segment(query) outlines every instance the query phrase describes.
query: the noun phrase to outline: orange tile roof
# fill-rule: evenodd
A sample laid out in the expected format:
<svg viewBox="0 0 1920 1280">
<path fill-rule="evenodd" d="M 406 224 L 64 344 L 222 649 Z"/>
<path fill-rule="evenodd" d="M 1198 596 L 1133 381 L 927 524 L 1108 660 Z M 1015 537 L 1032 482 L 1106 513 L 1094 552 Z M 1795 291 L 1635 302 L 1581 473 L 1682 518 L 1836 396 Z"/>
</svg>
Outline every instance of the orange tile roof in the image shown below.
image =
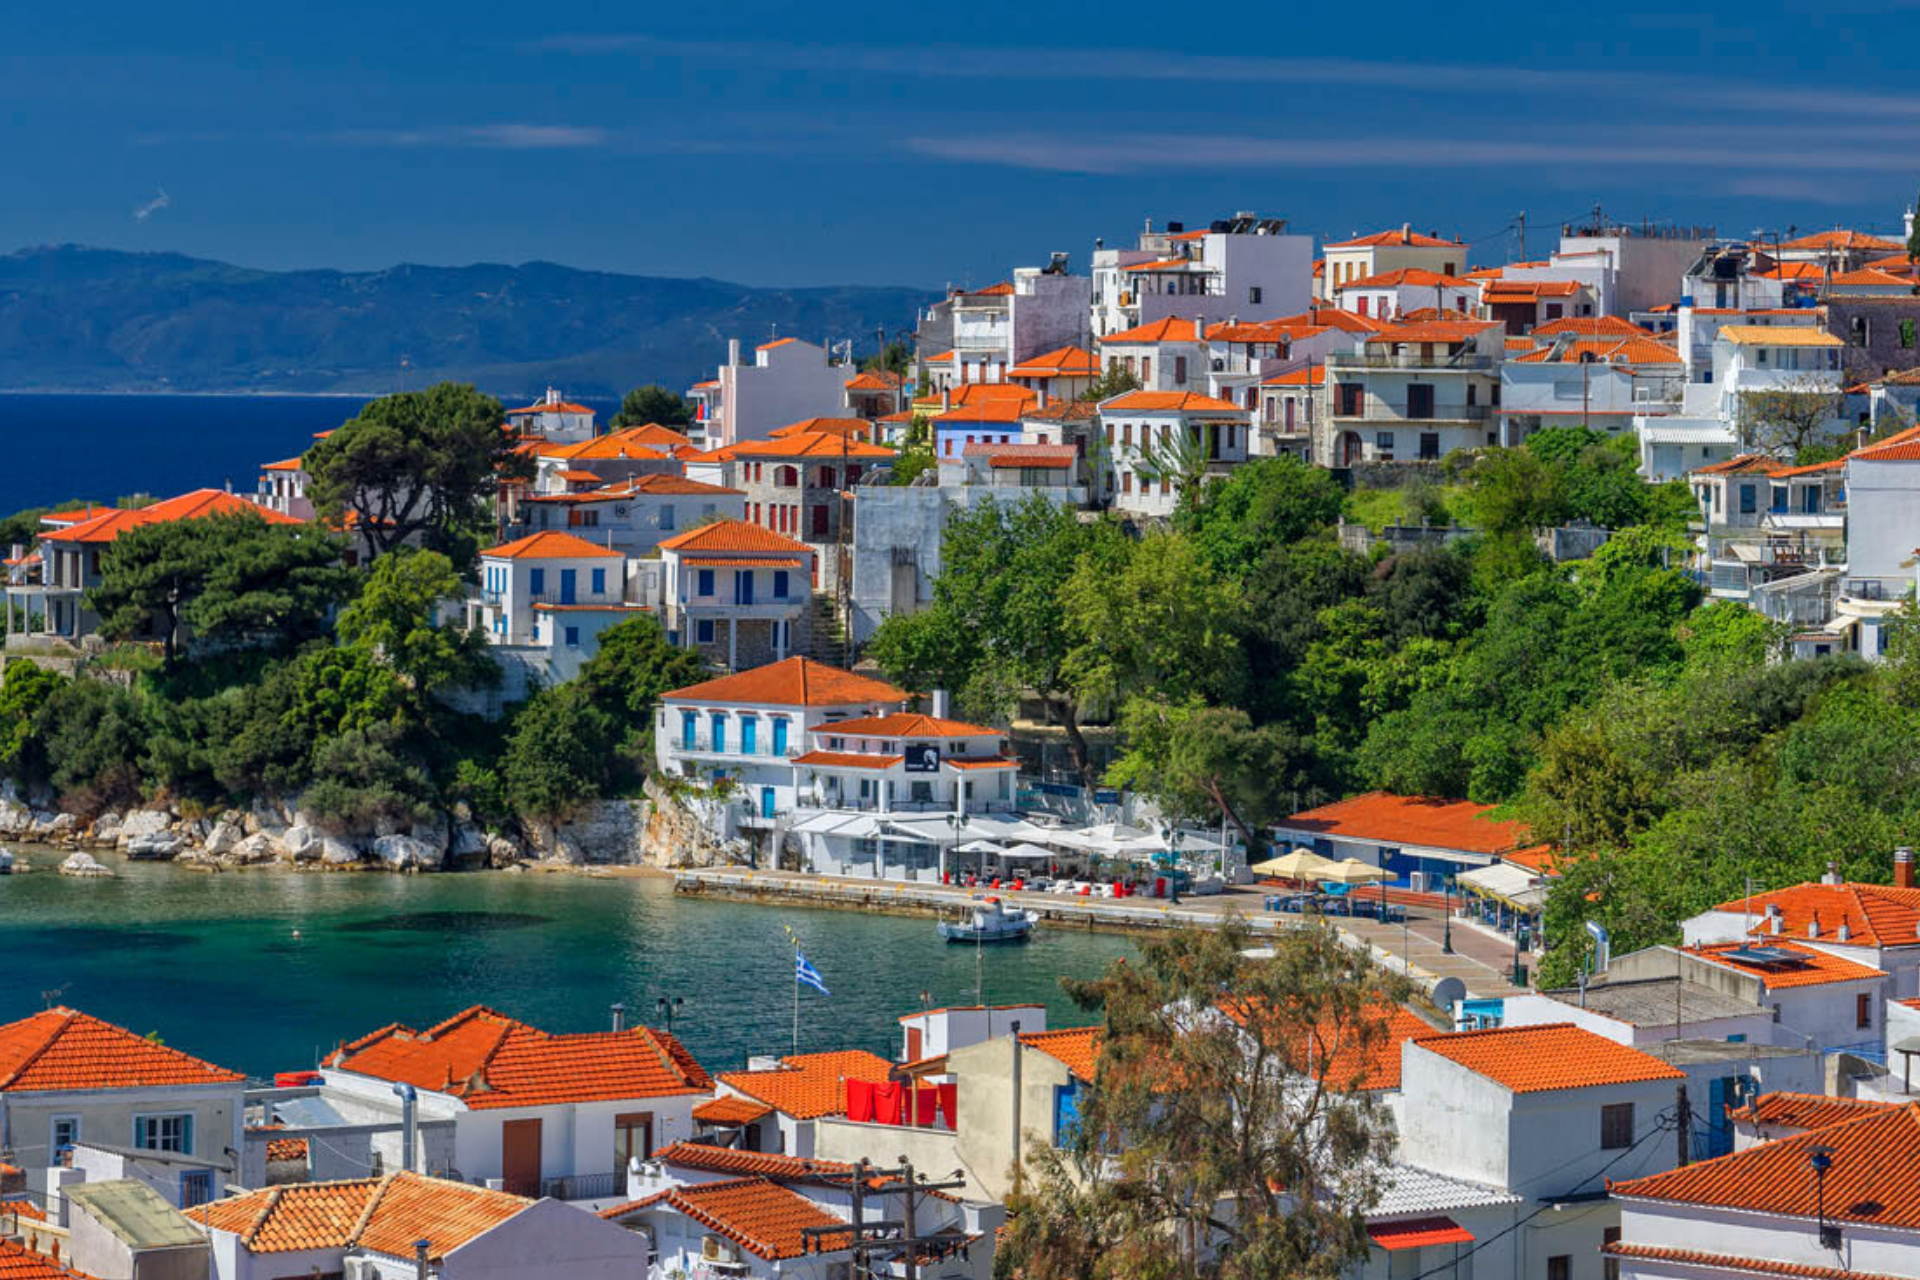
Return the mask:
<svg viewBox="0 0 1920 1280">
<path fill-rule="evenodd" d="M 1758 474 L 1771 475 L 1785 465 L 1776 459 L 1761 454 L 1743 454 L 1693 469 L 1689 474 L 1702 475 L 1737 474 Z"/>
<path fill-rule="evenodd" d="M 138 509 L 111 509 L 79 523 L 40 534 L 41 541 L 90 544 L 110 543 L 128 529 L 165 522 L 244 513 L 255 515 L 269 524 L 297 525 L 303 522 L 268 508 L 262 507 L 223 490 L 209 488 L 198 490 Z"/>
<path fill-rule="evenodd" d="M 1069 469 L 1078 461 L 1079 451 L 1072 445 L 1024 444 L 996 444 L 970 444 L 963 450 L 964 456 L 986 458 L 991 469 Z"/>
<path fill-rule="evenodd" d="M 1828 249 L 1894 251 L 1905 248 L 1898 242 L 1848 230 L 1837 229 L 1804 236 L 1777 244 L 1779 249 L 1807 250 Z"/>
<path fill-rule="evenodd" d="M 1049 378 L 1060 376 L 1093 376 L 1099 372 L 1098 359 L 1093 353 L 1074 346 L 1067 346 L 1023 361 L 1007 371 L 1007 377 Z"/>
<path fill-rule="evenodd" d="M 80 1273 L 72 1271 L 50 1257 L 29 1249 L 25 1245 L 11 1239 L 0 1239 L 0 1280 L 89 1280 Z"/>
<path fill-rule="evenodd" d="M 1075 1077 L 1089 1082 L 1093 1080 L 1104 1032 L 1099 1026 L 1022 1033 L 1019 1038 L 1022 1043 L 1063 1063 Z"/>
<path fill-rule="evenodd" d="M 1147 344 L 1170 341 L 1195 342 L 1199 340 L 1199 325 L 1196 320 L 1166 317 L 1150 323 L 1107 335 L 1098 340 L 1104 344 Z"/>
<path fill-rule="evenodd" d="M 749 1096 L 797 1120 L 845 1113 L 845 1080 L 849 1078 L 885 1083 L 892 1064 L 877 1055 L 860 1049 L 819 1053 L 782 1056 L 783 1067 L 778 1069 L 723 1073 L 718 1080 L 739 1093 Z"/>
<path fill-rule="evenodd" d="M 824 722 L 811 732 L 839 736 L 926 738 L 943 738 L 981 736 L 1000 736 L 1000 731 L 985 726 L 949 719 L 942 719 L 918 713 L 898 712 L 879 717 L 860 717 L 846 720 Z"/>
<path fill-rule="evenodd" d="M 743 520 L 723 519 L 688 530 L 660 543 L 659 548 L 664 551 L 704 553 L 726 552 L 811 554 L 811 548 L 806 544 Z"/>
<path fill-rule="evenodd" d="M 892 459 L 897 456 L 894 450 L 860 440 L 851 439 L 843 434 L 821 431 L 799 432 L 782 438 L 743 442 L 730 446 L 731 456 L 774 459 L 808 458 L 845 459 L 849 460 Z"/>
<path fill-rule="evenodd" d="M 1498 326 L 1499 322 L 1456 319 L 1438 319 L 1396 324 L 1368 337 L 1367 343 L 1454 343 L 1467 341 L 1491 328 Z"/>
<path fill-rule="evenodd" d="M 1324 364 L 1315 364 L 1263 379 L 1262 386 L 1316 386 L 1324 384 L 1326 369 Z"/>
<path fill-rule="evenodd" d="M 1089 402 L 1056 400 L 1044 407 L 1029 409 L 1025 415 L 1025 419 L 1037 421 L 1072 421 L 1093 419 L 1098 416 L 1097 406 Z"/>
<path fill-rule="evenodd" d="M 526 495 L 524 500 L 530 502 L 575 505 L 592 502 L 604 502 L 625 500 L 644 495 L 663 496 L 744 496 L 745 491 L 688 479 L 682 476 L 657 473 L 630 478 L 589 491 Z"/>
<path fill-rule="evenodd" d="M 770 439 L 784 439 L 809 433 L 864 438 L 871 430 L 871 424 L 867 419 L 850 417 L 814 417 L 787 424 L 768 433 Z"/>
<path fill-rule="evenodd" d="M 1195 392 L 1176 392 L 1139 390 L 1122 394 L 1101 404 L 1101 412 L 1183 412 L 1214 413 L 1218 412 L 1245 413 L 1243 409 L 1227 401 Z"/>
<path fill-rule="evenodd" d="M 1205 270 L 1205 263 L 1182 257 L 1169 258 L 1125 265 L 1117 269 L 1128 272 L 1152 272 L 1176 270 Z"/>
<path fill-rule="evenodd" d="M 1573 340 L 1563 348 L 1546 347 L 1517 358 L 1517 362 L 1532 363 L 1563 363 L 1680 364 L 1682 359 L 1674 349 L 1651 338 L 1633 338 L 1619 339 L 1607 338 Z"/>
<path fill-rule="evenodd" d="M 847 389 L 865 391 L 896 391 L 904 384 L 900 375 L 885 371 L 868 370 L 859 373 L 845 383 Z"/>
<path fill-rule="evenodd" d="M 1856 946 L 1905 947 L 1920 945 L 1920 889 L 1902 889 L 1885 885 L 1804 883 L 1718 904 L 1712 910 L 1722 913 L 1752 915 L 1756 937 L 1770 932 L 1766 913 L 1775 905 L 1782 911 L 1782 934 L 1789 938 L 1805 938 L 1810 923 L 1819 922 L 1821 940 L 1832 943 L 1843 924 Z"/>
<path fill-rule="evenodd" d="M 821 768 L 847 768 L 886 769 L 902 762 L 905 757 L 898 754 L 886 755 L 820 750 L 811 750 L 794 759 L 795 764 Z"/>
<path fill-rule="evenodd" d="M 670 1145 L 655 1152 L 654 1159 L 665 1164 L 739 1176 L 758 1176 L 780 1181 L 801 1181 L 850 1173 L 854 1166 L 846 1162 L 798 1157 L 784 1154 L 748 1151 L 714 1146 L 703 1143 L 681 1142 Z M 602 1216 L 614 1216 L 619 1210 L 609 1210 Z M 737 1099 L 721 1099 L 717 1102 L 741 1102 Z"/>
<path fill-rule="evenodd" d="M 1405 267 L 1345 282 L 1336 286 L 1336 291 L 1370 288 L 1375 289 L 1405 287 L 1472 287 L 1476 281 L 1413 267 Z"/>
<path fill-rule="evenodd" d="M 1591 337 L 1613 336 L 1626 337 L 1654 337 L 1651 332 L 1624 319 L 1612 316 L 1570 317 L 1548 321 L 1533 328 L 1532 333 L 1535 337 L 1554 337 L 1568 333 Z"/>
<path fill-rule="evenodd" d="M 692 1109 L 692 1119 L 701 1123 L 720 1125 L 742 1125 L 751 1123 L 773 1113 L 770 1107 L 741 1098 L 729 1096 L 712 1099 L 697 1105 Z"/>
<path fill-rule="evenodd" d="M 561 531 L 540 531 L 482 551 L 478 554 L 484 558 L 525 559 L 598 558 L 621 558 L 621 553 L 608 547 L 589 542 L 575 535 Z"/>
<path fill-rule="evenodd" d="M 673 701 L 723 702 L 791 706 L 837 706 L 900 703 L 906 699 L 906 693 L 884 682 L 820 663 L 803 656 L 796 656 L 775 663 L 674 690 L 662 696 Z"/>
<path fill-rule="evenodd" d="M 22 1092 L 140 1088 L 185 1085 L 238 1084 L 246 1077 L 62 1005 L 0 1027 L 0 1092 Z"/>
<path fill-rule="evenodd" d="M 28 1199 L 14 1199 L 12 1200 L 0 1200 L 0 1217 L 12 1216 L 39 1221 L 47 1221 L 47 1212 L 41 1207 Z"/>
<path fill-rule="evenodd" d="M 1776 1090 L 1760 1096 L 1744 1106 L 1727 1110 L 1728 1117 L 1757 1125 L 1809 1130 L 1824 1128 L 1896 1107 L 1899 1103 L 1863 1098 L 1847 1098 Z"/>
<path fill-rule="evenodd" d="M 551 403 L 538 403 L 506 411 L 508 417 L 546 413 L 591 414 L 593 409 L 574 402 L 558 401 Z"/>
<path fill-rule="evenodd" d="M 303 467 L 303 458 L 299 457 L 264 464 L 261 469 L 268 472 L 293 472 L 300 471 Z"/>
<path fill-rule="evenodd" d="M 1526 840 L 1526 828 L 1519 822 L 1486 818 L 1496 806 L 1425 797 L 1408 797 L 1377 791 L 1297 813 L 1277 824 L 1284 828 L 1331 836 L 1356 838 L 1392 845 L 1410 845 L 1494 855 L 1519 847 Z"/>
<path fill-rule="evenodd" d="M 775 349 L 799 341 L 795 338 L 788 337 L 774 340 L 758 345 L 755 349 L 762 351 Z"/>
<path fill-rule="evenodd" d="M 1608 1184 L 1614 1198 L 1674 1202 L 1766 1214 L 1775 1217 L 1813 1218 L 1820 1209 L 1820 1190 L 1808 1164 L 1815 1146 L 1829 1148 L 1831 1164 L 1824 1178 L 1824 1214 L 1831 1221 L 1911 1230 L 1920 1228 L 1920 1104 L 1909 1104 L 1660 1174 Z"/>
<path fill-rule="evenodd" d="M 1285 318 L 1287 322 L 1308 324 L 1336 328 L 1348 333 L 1373 333 L 1387 327 L 1386 323 L 1369 316 L 1365 316 L 1329 305 L 1315 305 L 1299 316 Z"/>
<path fill-rule="evenodd" d="M 1891 461 L 1908 461 L 1920 459 L 1920 425 L 1891 434 L 1887 439 L 1866 446 L 1851 453 L 1848 458 L 1874 462 Z"/>
<path fill-rule="evenodd" d="M 1568 1023 L 1426 1035 L 1415 1040 L 1417 1045 L 1502 1085 L 1517 1094 L 1685 1078 L 1684 1072 L 1650 1055 Z"/>
<path fill-rule="evenodd" d="M 599 482 L 601 478 L 596 472 L 571 469 L 565 469 L 555 473 L 558 478 L 572 482 L 580 481 L 589 482 Z"/>
<path fill-rule="evenodd" d="M 393 1256 L 413 1257 L 415 1240 L 428 1240 L 430 1259 L 438 1259 L 531 1206 L 532 1200 L 459 1182 L 400 1171 L 382 1178 L 339 1182 L 293 1183 L 244 1193 L 187 1211 L 189 1218 L 209 1228 L 234 1234 L 251 1255 L 359 1247 Z"/>
<path fill-rule="evenodd" d="M 1485 283 L 1482 301 L 1489 304 L 1532 303 L 1544 298 L 1571 297 L 1580 290 L 1581 285 L 1573 281 L 1535 281 L 1504 279 Z"/>
<path fill-rule="evenodd" d="M 1297 334 L 1297 327 L 1279 319 L 1259 322 L 1218 322 L 1207 327 L 1204 336 L 1208 341 L 1247 344 L 1290 342 Z"/>
<path fill-rule="evenodd" d="M 1465 243 L 1455 240 L 1448 240 L 1412 232 L 1406 226 L 1398 230 L 1384 231 L 1344 241 L 1324 244 L 1325 249 L 1390 246 L 1466 248 Z"/>
<path fill-rule="evenodd" d="M 270 1162 L 304 1161 L 309 1153 L 309 1144 L 306 1138 L 269 1139 L 266 1144 L 266 1159 Z"/>
<path fill-rule="evenodd" d="M 935 415 L 931 419 L 932 423 L 951 426 L 969 423 L 1011 423 L 1020 421 L 1028 413 L 1028 403 L 1008 401 L 987 401 L 974 405 L 953 408 Z"/>
<path fill-rule="evenodd" d="M 1743 961 L 1731 953 L 1749 943 L 1722 943 L 1688 947 L 1685 953 L 1735 971 L 1761 978 L 1769 991 L 1888 977 L 1884 971 L 1780 938 L 1767 937 L 1764 944 L 1769 948 L 1793 953 L 1797 958 L 1793 967 L 1778 967 Z"/>
<path fill-rule="evenodd" d="M 799 569 L 807 565 L 807 558 L 797 553 L 789 556 L 777 557 L 730 557 L 716 556 L 682 557 L 681 562 L 683 566 L 709 567 Z"/>
<path fill-rule="evenodd" d="M 766 1178 L 748 1178 L 678 1186 L 601 1215 L 621 1218 L 646 1209 L 670 1209 L 727 1238 L 762 1259 L 778 1261 L 818 1252 L 832 1253 L 847 1248 L 852 1239 L 850 1227 L 843 1239 L 834 1235 L 808 1236 L 807 1229 L 845 1226 L 845 1221 L 826 1212 L 818 1204 Z"/>
<path fill-rule="evenodd" d="M 1714 1253 L 1698 1250 L 1646 1245 L 1617 1240 L 1601 1245 L 1600 1252 L 1610 1258 L 1625 1258 L 1731 1272 L 1741 1275 L 1780 1277 L 1784 1280 L 1901 1280 L 1894 1276 L 1845 1268 L 1819 1266 Z"/>
<path fill-rule="evenodd" d="M 1895 275 L 1883 269 L 1869 267 L 1849 272 L 1836 273 L 1828 283 L 1839 286 L 1875 286 L 1911 289 L 1914 283 L 1911 275 Z"/>
<path fill-rule="evenodd" d="M 941 763 L 946 767 L 961 770 L 1017 768 L 1019 763 L 1017 759 L 1003 756 L 987 758 L 944 758 Z"/>
<path fill-rule="evenodd" d="M 989 401 L 1028 404 L 1036 403 L 1038 398 L 1033 390 L 1007 383 L 990 383 L 979 382 L 965 384 L 952 390 L 947 402 L 950 407 L 958 408 Z M 935 396 L 934 403 L 939 403 L 939 399 Z"/>
<path fill-rule="evenodd" d="M 1002 281 L 978 290 L 972 291 L 966 296 L 1009 296 L 1015 292 L 1014 287 L 1011 282 Z"/>
<path fill-rule="evenodd" d="M 423 1033 L 392 1024 L 345 1046 L 326 1060 L 331 1068 L 385 1080 L 403 1082 L 458 1098 L 472 1109 L 481 1109 L 702 1094 L 712 1089 L 708 1073 L 673 1035 L 642 1026 L 619 1032 L 551 1034 L 481 1006 L 473 1006 Z"/>
</svg>

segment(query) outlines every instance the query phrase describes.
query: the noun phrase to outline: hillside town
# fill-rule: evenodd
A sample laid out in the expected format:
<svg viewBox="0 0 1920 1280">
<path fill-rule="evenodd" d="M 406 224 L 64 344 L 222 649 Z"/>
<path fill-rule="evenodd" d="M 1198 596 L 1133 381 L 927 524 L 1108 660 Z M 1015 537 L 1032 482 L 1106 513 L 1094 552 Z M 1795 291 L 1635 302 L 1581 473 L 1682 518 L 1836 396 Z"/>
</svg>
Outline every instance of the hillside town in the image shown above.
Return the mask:
<svg viewBox="0 0 1920 1280">
<path fill-rule="evenodd" d="M 363 1033 L 263 1079 L 203 1059 L 156 1008 L 154 1036 L 17 991 L 0 1027 L 0 1277 L 21 1280 L 584 1277 L 976 1280 L 1130 1274 L 1339 1276 L 1357 1280 L 1823 1280 L 1920 1275 L 1920 1117 L 1910 1075 L 1920 1047 L 1920 771 L 1910 767 L 1920 716 L 1920 236 L 1839 229 L 1755 239 L 1595 211 L 1535 259 L 1406 222 L 1320 244 L 1261 213 L 1146 223 L 1124 246 L 1039 254 L 991 285 L 953 289 L 871 350 L 844 333 L 732 338 L 711 380 L 635 391 L 611 421 L 557 387 L 512 407 L 455 384 L 379 398 L 298 456 L 262 461 L 257 484 L 32 510 L 9 521 L 0 674 L 0 837 L 60 850 L 60 875 L 113 877 L 112 855 L 226 871 L 653 866 L 685 893 L 926 912 L 975 949 L 1069 927 L 1133 932 L 1142 956 L 1072 990 L 1086 1025 L 1051 1025 L 1045 1003 L 899 1008 L 896 1044 L 799 1052 L 800 1003 L 859 976 L 818 972 L 795 945 L 794 1043 L 715 1063 L 613 1002 L 601 1027 L 534 1026 L 484 1003 L 416 1028 L 370 1012 Z"/>
</svg>

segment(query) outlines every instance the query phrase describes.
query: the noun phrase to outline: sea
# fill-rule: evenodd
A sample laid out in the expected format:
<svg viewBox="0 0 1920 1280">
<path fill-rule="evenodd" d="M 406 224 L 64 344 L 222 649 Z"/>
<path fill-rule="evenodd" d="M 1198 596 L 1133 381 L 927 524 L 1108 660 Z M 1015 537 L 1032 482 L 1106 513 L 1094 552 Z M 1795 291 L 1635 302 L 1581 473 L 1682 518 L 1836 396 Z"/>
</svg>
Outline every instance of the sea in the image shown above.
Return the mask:
<svg viewBox="0 0 1920 1280">
<path fill-rule="evenodd" d="M 108 503 L 138 493 L 163 498 L 201 488 L 226 488 L 245 494 L 254 490 L 263 464 L 298 455 L 312 444 L 315 433 L 331 430 L 358 414 L 370 396 L 0 393 L 0 516 L 30 507 L 51 506 L 75 500 Z M 602 426 L 619 407 L 616 400 L 569 396 L 595 409 Z M 508 408 L 533 402 L 538 391 L 496 391 Z"/>
<path fill-rule="evenodd" d="M 972 1003 L 1043 1002 L 1055 1028 L 1097 1021 L 1063 992 L 1062 976 L 1091 977 L 1137 949 L 1129 938 L 1043 925 L 1026 945 L 982 949 L 944 943 L 930 918 L 761 905 L 675 895 L 667 878 L 479 871 L 407 876 L 256 869 L 209 874 L 167 864 L 97 855 L 119 874 L 110 880 L 58 876 L 59 850 L 16 846 L 16 856 L 35 870 L 0 880 L 0 1024 L 56 1003 L 75 1007 L 257 1078 L 309 1067 L 336 1044 L 392 1022 L 423 1028 L 479 1003 L 556 1032 L 604 1029 L 613 1003 L 625 1003 L 630 1021 L 668 1024 L 711 1070 L 738 1069 L 753 1054 L 861 1047 L 890 1057 L 900 1053 L 899 1016 L 922 1008 Z M 790 928 L 831 994 L 796 987 Z"/>
</svg>

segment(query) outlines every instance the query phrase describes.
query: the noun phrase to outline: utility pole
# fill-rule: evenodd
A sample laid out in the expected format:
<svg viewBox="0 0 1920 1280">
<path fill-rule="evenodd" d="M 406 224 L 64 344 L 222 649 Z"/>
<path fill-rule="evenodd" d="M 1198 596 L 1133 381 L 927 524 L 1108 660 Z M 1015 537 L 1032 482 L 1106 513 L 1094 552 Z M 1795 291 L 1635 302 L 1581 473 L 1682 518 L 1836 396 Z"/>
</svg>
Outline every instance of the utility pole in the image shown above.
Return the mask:
<svg viewBox="0 0 1920 1280">
<path fill-rule="evenodd" d="M 919 1199 L 928 1193 L 965 1190 L 968 1181 L 958 1169 L 944 1182 L 926 1182 L 916 1172 L 904 1155 L 895 1169 L 877 1169 L 863 1157 L 847 1175 L 815 1175 L 822 1183 L 850 1192 L 851 1222 L 842 1226 L 802 1228 L 802 1248 L 809 1253 L 848 1251 L 852 1256 L 852 1275 L 870 1277 L 881 1271 L 891 1273 L 890 1263 L 899 1261 L 906 1280 L 918 1280 L 923 1261 L 936 1261 L 968 1249 L 968 1238 L 962 1229 L 952 1228 L 921 1235 L 915 1225 Z M 869 1195 L 898 1194 L 905 1196 L 901 1219 L 866 1221 L 863 1204 Z"/>
<path fill-rule="evenodd" d="M 1678 1167 L 1686 1167 L 1690 1162 L 1690 1149 L 1691 1110 L 1685 1083 L 1678 1085 L 1677 1098 L 1677 1155 Z"/>
</svg>

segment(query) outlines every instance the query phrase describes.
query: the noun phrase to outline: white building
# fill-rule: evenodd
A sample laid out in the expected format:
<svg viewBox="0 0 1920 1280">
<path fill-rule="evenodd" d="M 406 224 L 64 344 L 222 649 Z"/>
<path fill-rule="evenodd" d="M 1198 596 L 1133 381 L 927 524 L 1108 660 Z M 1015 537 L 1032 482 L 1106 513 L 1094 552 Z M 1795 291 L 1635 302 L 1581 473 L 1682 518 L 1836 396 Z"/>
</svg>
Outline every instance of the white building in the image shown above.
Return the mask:
<svg viewBox="0 0 1920 1280">
<path fill-rule="evenodd" d="M 637 614 L 651 612 L 658 597 L 657 575 L 646 561 L 629 561 L 620 552 L 567 531 L 535 532 L 479 553 L 481 581 L 478 599 L 468 601 L 469 625 L 481 628 L 506 676 L 504 696 L 510 700 L 523 695 L 529 677 L 554 684 L 573 678 L 597 650 L 599 633 Z"/>
<path fill-rule="evenodd" d="M 1480 304 L 1481 284 L 1477 281 L 1415 267 L 1401 267 L 1385 272 L 1351 279 L 1333 286 L 1333 300 L 1342 308 L 1360 315 L 1390 321 L 1408 312 L 1429 308 L 1442 312 L 1469 314 Z"/>
<path fill-rule="evenodd" d="M 1890 998 L 1902 999 L 1920 996 L 1920 892 L 1913 887 L 1911 850 L 1896 850 L 1892 886 L 1843 881 L 1836 875 L 1817 883 L 1804 883 L 1722 903 L 1681 923 L 1686 947 L 1751 940 L 1763 944 L 1780 937 L 1890 975 Z"/>
<path fill-rule="evenodd" d="M 1361 461 L 1437 460 L 1456 450 L 1499 443 L 1494 417 L 1505 349 L 1503 326 L 1493 321 L 1438 319 L 1402 322 L 1369 336 L 1361 353 L 1333 353 L 1326 357 L 1333 409 L 1325 426 L 1330 446 L 1319 454 L 1338 467 Z"/>
<path fill-rule="evenodd" d="M 1101 425 L 1110 472 L 1103 485 L 1116 510 L 1140 516 L 1169 517 L 1180 498 L 1167 464 L 1176 463 L 1182 447 L 1198 448 L 1205 477 L 1224 476 L 1250 456 L 1251 412 L 1201 393 L 1141 390 L 1114 397 L 1100 404 Z"/>
<path fill-rule="evenodd" d="M 508 531 L 521 535 L 554 529 L 599 542 L 629 558 L 652 555 L 662 542 L 706 521 L 743 519 L 746 507 L 745 491 L 668 474 L 649 474 L 600 486 L 564 492 L 531 494 L 520 500 L 519 519 Z"/>
<path fill-rule="evenodd" d="M 1144 324 L 1110 333 L 1098 340 L 1103 368 L 1120 366 L 1146 390 L 1171 391 L 1197 391 L 1206 387 L 1209 370 L 1204 347 L 1204 321 L 1195 317 L 1165 316 Z"/>
<path fill-rule="evenodd" d="M 663 575 L 662 618 L 670 638 L 682 647 L 697 649 L 711 661 L 733 671 L 783 660 L 808 637 L 815 550 L 807 544 L 737 518 L 698 525 L 659 544 Z"/>
<path fill-rule="evenodd" d="M 649 1258 L 645 1241 L 611 1223 L 554 1200 L 536 1200 L 401 1171 L 381 1178 L 282 1186 L 231 1197 L 192 1211 L 191 1219 L 206 1228 L 211 1246 L 210 1280 L 276 1280 L 281 1277 L 344 1276 L 359 1280 L 414 1280 L 428 1273 L 439 1280 L 629 1280 L 645 1273 Z"/>
<path fill-rule="evenodd" d="M 1680 949 L 1657 947 L 1614 958 L 1607 972 L 1614 980 L 1678 974 L 1767 1009 L 1772 1016 L 1772 1043 L 1826 1052 L 1851 1051 L 1877 1056 L 1883 1037 L 1884 1005 L 1888 997 L 1889 977 L 1883 970 L 1810 946 L 1811 939 L 1792 940 L 1769 931 L 1748 941 L 1697 944 Z"/>
<path fill-rule="evenodd" d="M 1672 1110 L 1683 1072 L 1657 1058 L 1569 1024 L 1436 1035 L 1404 1041 L 1398 1106 L 1399 1160 L 1427 1171 L 1521 1196 L 1527 1228 L 1509 1233 L 1475 1257 L 1474 1274 L 1578 1280 L 1601 1280 L 1606 1273 L 1599 1251 L 1619 1222 L 1619 1208 L 1605 1198 L 1605 1179 L 1620 1172 L 1673 1168 L 1676 1147 L 1660 1117 Z"/>
<path fill-rule="evenodd" d="M 1413 232 L 1409 225 L 1396 229 L 1324 244 L 1320 297 L 1331 302 L 1341 287 L 1353 281 L 1375 277 L 1407 267 L 1449 277 L 1462 277 L 1467 268 L 1468 246 L 1463 242 Z"/>
<path fill-rule="evenodd" d="M 62 1005 L 0 1027 L 0 1118 L 8 1161 L 28 1171 L 29 1188 L 43 1205 L 48 1193 L 73 1174 L 66 1166 L 75 1145 L 85 1143 L 192 1158 L 172 1173 L 164 1197 L 175 1206 L 204 1203 L 241 1175 L 238 1154 L 243 1144 L 245 1077 Z"/>
<path fill-rule="evenodd" d="M 1658 418 L 1677 405 L 1684 382 L 1683 364 L 1675 349 L 1648 336 L 1588 339 L 1569 337 L 1548 340 L 1548 345 L 1528 353 L 1511 355 L 1501 364 L 1500 443 L 1515 446 L 1537 430 L 1580 425 L 1611 434 L 1631 429 L 1635 422 Z"/>
<path fill-rule="evenodd" d="M 566 400 L 560 391 L 549 387 L 540 400 L 530 405 L 506 411 L 508 423 L 518 434 L 541 437 L 555 442 L 588 440 L 594 435 L 594 412 L 590 407 Z"/>
<path fill-rule="evenodd" d="M 766 1108 L 765 1116 L 755 1124 L 755 1146 L 759 1151 L 811 1159 L 816 1153 L 816 1127 L 821 1120 L 846 1114 L 848 1080 L 881 1085 L 889 1081 L 894 1064 L 863 1049 L 824 1052 L 750 1058 L 748 1070 L 721 1073 L 714 1092 L 716 1101 L 740 1100 Z"/>
<path fill-rule="evenodd" d="M 414 1092 L 420 1120 L 452 1120 L 451 1166 L 467 1181 L 500 1187 L 512 1194 L 600 1200 L 623 1193 L 628 1162 L 693 1135 L 692 1109 L 712 1093 L 713 1083 L 702 1066 L 673 1035 L 645 1027 L 624 1028 L 618 1016 L 609 1032 L 552 1034 L 477 1005 L 421 1032 L 395 1024 L 348 1043 L 325 1058 L 322 1071 L 328 1091 L 345 1100 L 360 1095 L 383 1114 L 390 1112 L 395 1093 Z M 410 1157 L 402 1140 L 385 1154 L 401 1167 L 433 1166 L 424 1149 Z"/>
<path fill-rule="evenodd" d="M 692 389 L 709 448 L 765 439 L 778 427 L 803 419 L 834 416 L 844 410 L 846 383 L 856 372 L 850 365 L 833 362 L 826 348 L 794 338 L 782 338 L 756 346 L 751 364 L 742 364 L 739 340 L 730 340 L 727 362 L 720 367 L 717 377 Z"/>
<path fill-rule="evenodd" d="M 1092 275 L 1092 334 L 1097 338 L 1172 316 L 1196 317 L 1204 321 L 1271 319 L 1294 312 L 1307 305 L 1312 293 L 1312 238 L 1287 234 L 1285 221 L 1241 213 L 1192 231 L 1175 222 L 1156 232 L 1150 219 L 1133 249 L 1095 248 Z"/>
</svg>

